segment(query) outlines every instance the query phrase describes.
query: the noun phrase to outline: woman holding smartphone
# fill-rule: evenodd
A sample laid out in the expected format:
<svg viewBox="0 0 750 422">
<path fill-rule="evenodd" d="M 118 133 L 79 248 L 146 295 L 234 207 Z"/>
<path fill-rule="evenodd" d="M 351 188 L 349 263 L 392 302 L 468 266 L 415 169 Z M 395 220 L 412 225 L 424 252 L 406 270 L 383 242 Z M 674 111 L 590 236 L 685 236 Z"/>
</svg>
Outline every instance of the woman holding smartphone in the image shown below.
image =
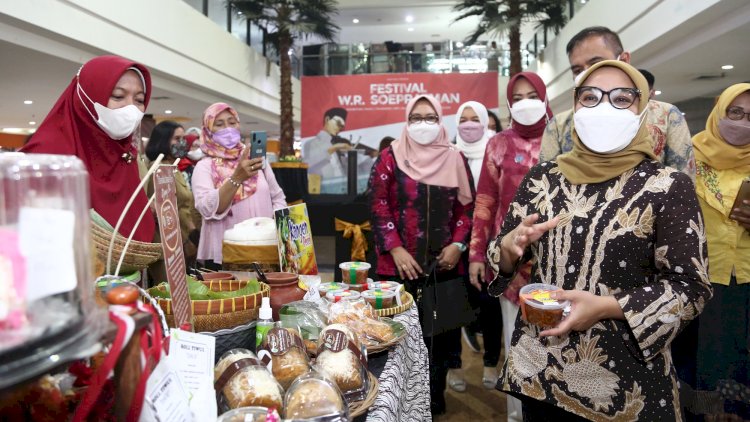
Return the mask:
<svg viewBox="0 0 750 422">
<path fill-rule="evenodd" d="M 264 165 L 262 157 L 250 159 L 250 148 L 246 148 L 241 142 L 240 121 L 237 112 L 226 103 L 215 103 L 207 108 L 204 113 L 201 137 L 201 149 L 207 158 L 197 162 L 192 178 L 195 206 L 202 216 L 203 220 L 197 257 L 208 269 L 219 269 L 222 262 L 222 244 L 224 232 L 238 223 L 253 217 L 266 217 L 273 218 L 273 210 L 287 206 L 285 196 L 269 165 Z"/>
<path fill-rule="evenodd" d="M 696 191 L 705 221 L 709 261 L 708 275 L 714 290 L 713 299 L 708 302 L 698 320 L 698 344 L 696 388 L 722 402 L 722 413 L 738 416 L 743 420 L 750 419 L 750 258 L 750 197 L 745 180 L 750 177 L 750 83 L 741 83 L 729 87 L 720 96 L 706 123 L 706 129 L 693 137 L 697 171 Z M 714 396 L 718 390 L 721 397 Z"/>
</svg>

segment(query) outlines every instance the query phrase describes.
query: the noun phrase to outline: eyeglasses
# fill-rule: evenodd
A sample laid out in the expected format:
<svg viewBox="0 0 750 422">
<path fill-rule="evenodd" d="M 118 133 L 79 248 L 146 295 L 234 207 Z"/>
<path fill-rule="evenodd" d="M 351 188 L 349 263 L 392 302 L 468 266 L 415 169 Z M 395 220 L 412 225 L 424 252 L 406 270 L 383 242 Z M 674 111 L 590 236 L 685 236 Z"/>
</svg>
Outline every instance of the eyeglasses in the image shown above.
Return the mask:
<svg viewBox="0 0 750 422">
<path fill-rule="evenodd" d="M 425 116 L 417 115 L 410 115 L 408 119 L 409 124 L 414 124 L 419 123 L 424 121 L 428 124 L 435 124 L 439 122 L 439 117 L 436 115 L 429 115 Z"/>
<path fill-rule="evenodd" d="M 728 109 L 727 110 L 727 117 L 731 120 L 741 120 L 745 117 L 743 116 L 748 116 L 748 121 L 750 121 L 750 112 L 744 112 L 744 109 L 740 107 L 732 107 Z"/>
<path fill-rule="evenodd" d="M 633 88 L 615 88 L 609 91 L 604 91 L 596 87 L 586 86 L 582 86 L 575 89 L 575 96 L 578 103 L 585 107 L 590 108 L 598 106 L 601 102 L 606 93 L 611 105 L 618 109 L 625 109 L 631 106 L 636 100 L 640 98 L 640 90 Z"/>
</svg>

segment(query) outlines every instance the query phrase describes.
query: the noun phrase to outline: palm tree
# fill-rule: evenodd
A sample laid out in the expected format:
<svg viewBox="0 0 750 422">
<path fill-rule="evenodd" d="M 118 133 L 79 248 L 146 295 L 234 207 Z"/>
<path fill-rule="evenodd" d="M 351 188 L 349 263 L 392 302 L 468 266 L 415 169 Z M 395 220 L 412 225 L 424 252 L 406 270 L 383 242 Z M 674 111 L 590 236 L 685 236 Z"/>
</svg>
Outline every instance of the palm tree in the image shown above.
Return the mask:
<svg viewBox="0 0 750 422">
<path fill-rule="evenodd" d="M 294 136 L 292 94 L 292 81 L 291 60 L 289 56 L 290 50 L 296 41 L 307 37 L 316 36 L 328 41 L 333 41 L 340 28 L 333 21 L 333 16 L 338 14 L 338 2 L 334 0 L 230 0 L 229 4 L 236 11 L 242 12 L 245 19 L 260 27 L 267 35 L 265 41 L 269 43 L 278 54 L 280 70 L 280 156 L 294 155 L 293 146 Z"/>
<path fill-rule="evenodd" d="M 522 22 L 539 22 L 538 28 L 553 29 L 557 32 L 566 24 L 566 18 L 563 12 L 563 4 L 568 2 L 564 0 L 462 0 L 454 7 L 454 11 L 461 13 L 453 22 L 473 16 L 480 17 L 480 22 L 474 32 L 466 38 L 465 44 L 469 45 L 473 44 L 483 35 L 499 37 L 507 33 L 509 38 L 511 60 L 510 65 L 510 75 L 520 72 L 522 68 L 520 27 Z"/>
</svg>

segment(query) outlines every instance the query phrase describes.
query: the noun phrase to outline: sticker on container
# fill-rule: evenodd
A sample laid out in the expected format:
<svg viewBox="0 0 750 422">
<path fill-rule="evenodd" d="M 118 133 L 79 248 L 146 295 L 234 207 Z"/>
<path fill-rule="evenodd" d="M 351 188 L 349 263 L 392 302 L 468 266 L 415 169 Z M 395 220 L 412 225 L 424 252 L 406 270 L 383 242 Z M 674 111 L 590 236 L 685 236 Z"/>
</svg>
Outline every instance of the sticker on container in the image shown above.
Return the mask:
<svg viewBox="0 0 750 422">
<path fill-rule="evenodd" d="M 74 230 L 76 226 L 74 213 L 69 210 L 22 207 L 19 214 L 19 248 L 26 261 L 27 280 L 31 281 L 26 292 L 26 298 L 27 302 L 53 295 L 74 290 L 77 285 L 77 279 L 74 249 Z"/>
<path fill-rule="evenodd" d="M 531 296 L 531 298 L 526 300 L 535 300 L 535 301 L 545 305 L 558 305 L 559 303 L 558 301 L 550 296 L 551 290 L 544 290 L 540 289 L 538 290 L 533 290 L 527 294 Z"/>
</svg>

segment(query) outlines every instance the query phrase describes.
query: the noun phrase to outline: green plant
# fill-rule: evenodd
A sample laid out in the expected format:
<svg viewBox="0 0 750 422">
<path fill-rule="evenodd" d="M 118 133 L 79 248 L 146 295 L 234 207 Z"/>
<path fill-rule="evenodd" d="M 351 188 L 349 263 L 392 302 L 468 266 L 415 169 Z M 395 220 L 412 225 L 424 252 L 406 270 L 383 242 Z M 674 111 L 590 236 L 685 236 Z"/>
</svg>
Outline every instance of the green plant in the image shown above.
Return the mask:
<svg viewBox="0 0 750 422">
<path fill-rule="evenodd" d="M 265 42 L 271 45 L 278 54 L 280 70 L 280 156 L 293 154 L 294 129 L 293 121 L 291 60 L 289 56 L 290 51 L 296 40 L 316 36 L 328 41 L 333 41 L 340 28 L 333 22 L 333 16 L 338 14 L 338 2 L 334 0 L 230 0 L 229 5 L 235 11 L 242 12 L 245 19 L 260 27 L 266 35 Z"/>
<path fill-rule="evenodd" d="M 453 22 L 474 16 L 479 17 L 480 21 L 473 33 L 466 38 L 465 44 L 469 45 L 473 44 L 483 35 L 498 37 L 507 34 L 509 39 L 510 55 L 510 75 L 520 72 L 522 68 L 520 27 L 522 22 L 538 22 L 537 28 L 553 29 L 558 32 L 566 23 L 563 6 L 568 2 L 564 0 L 463 0 L 454 6 L 454 11 L 461 13 Z"/>
</svg>

